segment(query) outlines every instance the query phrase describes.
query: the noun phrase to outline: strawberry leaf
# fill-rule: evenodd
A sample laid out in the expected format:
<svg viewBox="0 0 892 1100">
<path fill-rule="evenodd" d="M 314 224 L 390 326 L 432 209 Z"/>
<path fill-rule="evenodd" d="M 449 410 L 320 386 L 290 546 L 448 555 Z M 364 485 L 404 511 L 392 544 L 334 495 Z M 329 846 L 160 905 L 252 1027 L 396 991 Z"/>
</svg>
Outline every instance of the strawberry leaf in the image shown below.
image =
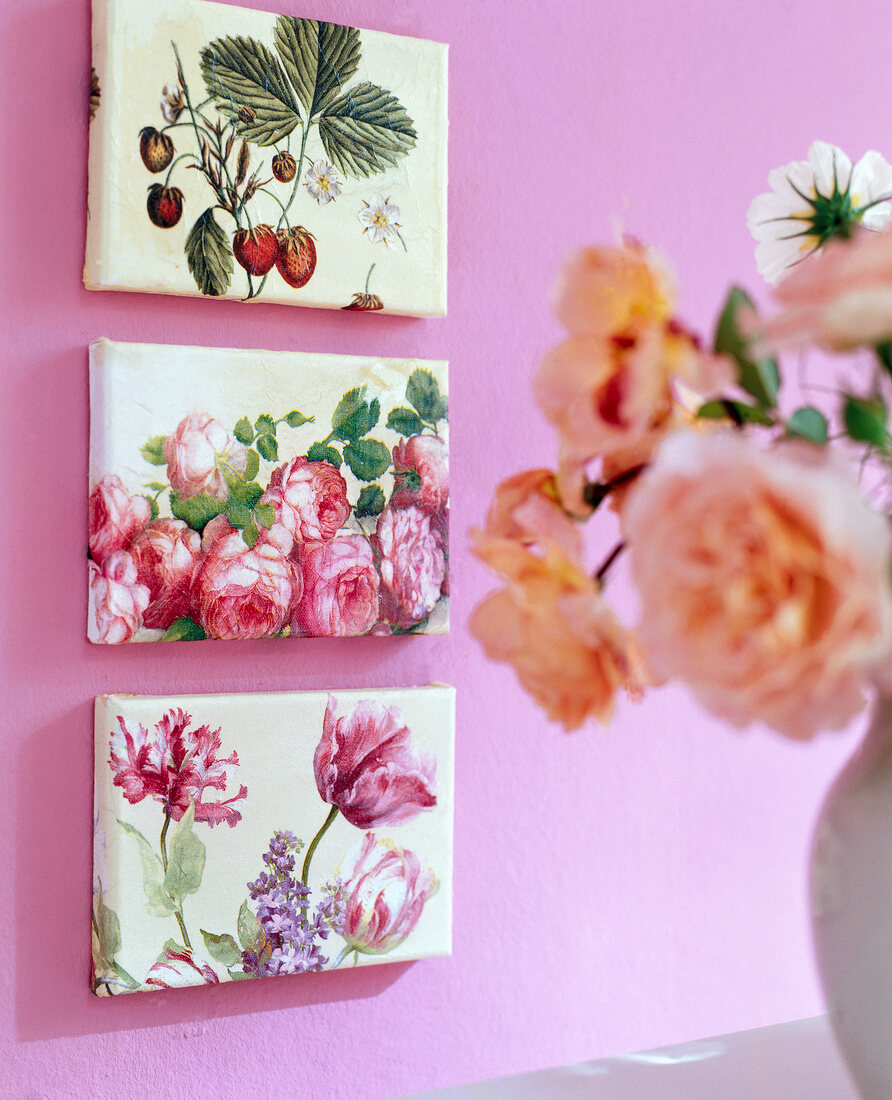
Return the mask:
<svg viewBox="0 0 892 1100">
<path fill-rule="evenodd" d="M 318 122 L 320 136 L 328 158 L 345 175 L 359 179 L 383 172 L 390 166 L 395 166 L 415 145 L 417 136 L 412 120 L 398 99 L 384 89 L 372 83 L 364 82 L 354 87 L 326 106 Z"/>
<path fill-rule="evenodd" d="M 228 236 L 213 218 L 213 208 L 209 208 L 199 218 L 191 229 L 186 241 L 185 250 L 189 268 L 201 293 L 210 296 L 221 296 L 229 287 L 233 270 L 233 255 Z"/>
<path fill-rule="evenodd" d="M 329 103 L 355 73 L 361 56 L 359 31 L 355 28 L 327 22 L 280 16 L 276 22 L 275 42 L 286 73 L 295 89 L 308 118 L 312 118 Z"/>
</svg>

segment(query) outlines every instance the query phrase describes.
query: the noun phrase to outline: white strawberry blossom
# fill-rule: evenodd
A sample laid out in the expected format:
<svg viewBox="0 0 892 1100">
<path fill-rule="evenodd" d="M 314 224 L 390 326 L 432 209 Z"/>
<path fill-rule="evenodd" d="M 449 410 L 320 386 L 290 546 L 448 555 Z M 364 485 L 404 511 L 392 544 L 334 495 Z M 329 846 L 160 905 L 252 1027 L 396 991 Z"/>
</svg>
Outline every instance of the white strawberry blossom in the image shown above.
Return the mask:
<svg viewBox="0 0 892 1100">
<path fill-rule="evenodd" d="M 363 200 L 363 207 L 357 214 L 358 219 L 364 227 L 362 232 L 364 236 L 367 232 L 373 244 L 383 240 L 385 244 L 399 237 L 400 224 L 397 220 L 400 216 L 400 209 L 381 194 L 376 192 L 368 203 Z"/>
<path fill-rule="evenodd" d="M 320 160 L 313 163 L 305 174 L 305 187 L 312 197 L 321 205 L 325 205 L 332 201 L 341 194 L 342 184 L 333 165 L 326 161 Z"/>
</svg>

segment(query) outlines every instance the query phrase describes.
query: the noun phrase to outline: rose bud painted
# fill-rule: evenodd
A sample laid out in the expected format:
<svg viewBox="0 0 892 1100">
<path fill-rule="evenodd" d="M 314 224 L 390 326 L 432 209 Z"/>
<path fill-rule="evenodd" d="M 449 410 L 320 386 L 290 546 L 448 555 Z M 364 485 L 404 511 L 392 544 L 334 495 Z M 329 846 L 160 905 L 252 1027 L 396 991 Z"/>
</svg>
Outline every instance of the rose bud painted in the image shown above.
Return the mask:
<svg viewBox="0 0 892 1100">
<path fill-rule="evenodd" d="M 151 504 L 145 496 L 129 494 L 117 475 L 106 475 L 96 484 L 89 497 L 89 549 L 92 559 L 100 564 L 111 554 L 128 548 L 136 535 L 144 528 L 151 518 Z"/>
<path fill-rule="evenodd" d="M 183 211 L 183 193 L 178 187 L 164 187 L 159 184 L 150 186 L 147 201 L 147 212 L 152 223 L 160 228 L 172 228 L 179 222 Z"/>
<path fill-rule="evenodd" d="M 397 444 L 393 450 L 394 480 L 394 490 L 391 502 L 395 508 L 416 504 L 434 511 L 441 511 L 447 506 L 449 497 L 448 446 L 440 437 L 433 435 L 414 435 Z"/>
<path fill-rule="evenodd" d="M 323 733 L 314 757 L 314 771 L 318 790 L 323 801 L 337 807 L 349 823 L 363 830 L 382 825 L 397 825 L 436 805 L 434 786 L 436 762 L 432 755 L 418 753 L 411 743 L 411 732 L 404 722 L 401 711 L 395 706 L 386 707 L 375 700 L 361 700 L 347 716 L 336 717 L 337 699 L 330 694 L 323 722 Z"/>
<path fill-rule="evenodd" d="M 400 946 L 417 925 L 427 901 L 438 890 L 439 884 L 431 869 L 422 870 L 416 854 L 399 846 L 391 840 L 377 841 L 373 833 L 367 833 L 347 857 L 341 871 L 346 899 L 342 935 L 349 948 L 365 954 L 383 955 Z"/>
<path fill-rule="evenodd" d="M 295 159 L 289 152 L 280 152 L 273 157 L 272 164 L 272 171 L 275 178 L 280 182 L 286 183 L 292 181 L 296 175 L 297 167 Z"/>
<path fill-rule="evenodd" d="M 274 229 L 269 224 L 261 224 L 251 229 L 237 229 L 233 237 L 233 252 L 237 261 L 251 276 L 264 276 L 272 269 L 279 255 L 279 243 Z"/>
<path fill-rule="evenodd" d="M 161 955 L 149 971 L 144 984 L 151 988 L 179 988 L 203 984 L 219 984 L 219 977 L 210 965 L 196 960 L 191 950 L 177 944 L 172 940 L 168 940 L 165 944 Z"/>
<path fill-rule="evenodd" d="M 278 230 L 279 254 L 276 260 L 276 266 L 283 279 L 291 286 L 298 289 L 304 286 L 311 278 L 315 270 L 317 258 L 313 235 L 303 227 L 298 226 L 287 230 Z"/>
<path fill-rule="evenodd" d="M 130 548 L 130 553 L 135 563 L 139 582 L 150 590 L 150 602 L 143 617 L 143 623 L 146 627 L 166 630 L 177 618 L 189 616 L 191 611 L 191 585 L 195 569 L 201 557 L 201 542 L 199 534 L 180 520 L 161 518 L 149 523 L 136 537 Z"/>
<path fill-rule="evenodd" d="M 153 173 L 158 173 L 165 170 L 172 162 L 175 151 L 173 142 L 170 138 L 153 127 L 145 127 L 140 132 L 140 154 L 146 168 Z"/>
</svg>

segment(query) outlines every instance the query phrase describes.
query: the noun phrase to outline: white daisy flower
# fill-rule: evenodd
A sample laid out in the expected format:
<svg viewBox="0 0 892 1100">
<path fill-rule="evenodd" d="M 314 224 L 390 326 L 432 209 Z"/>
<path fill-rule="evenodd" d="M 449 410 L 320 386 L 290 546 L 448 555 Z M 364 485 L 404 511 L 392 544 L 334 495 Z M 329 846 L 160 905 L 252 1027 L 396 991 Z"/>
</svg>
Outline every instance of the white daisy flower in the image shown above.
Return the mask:
<svg viewBox="0 0 892 1100">
<path fill-rule="evenodd" d="M 321 205 L 327 204 L 335 199 L 341 192 L 342 181 L 338 178 L 337 173 L 333 165 L 324 160 L 314 161 L 305 174 L 305 187 L 313 198 Z"/>
<path fill-rule="evenodd" d="M 364 227 L 362 233 L 368 233 L 372 244 L 382 240 L 387 244 L 399 236 L 400 223 L 396 220 L 400 217 L 400 208 L 389 203 L 389 198 L 385 198 L 379 193 L 375 193 L 369 202 L 363 201 L 363 207 L 357 214 L 358 219 Z"/>
<path fill-rule="evenodd" d="M 185 108 L 185 103 L 181 91 L 178 86 L 170 85 L 165 85 L 162 91 L 161 110 L 166 121 L 170 124 L 175 123 Z"/>
<path fill-rule="evenodd" d="M 867 152 L 854 166 L 842 149 L 817 140 L 810 148 L 807 160 L 794 162 L 770 172 L 768 180 L 771 191 L 754 198 L 748 211 L 747 224 L 757 242 L 756 259 L 758 270 L 769 283 L 776 283 L 784 271 L 817 250 L 832 237 L 848 237 L 859 223 L 872 231 L 886 228 L 892 212 L 892 168 L 880 154 L 874 151 Z"/>
</svg>

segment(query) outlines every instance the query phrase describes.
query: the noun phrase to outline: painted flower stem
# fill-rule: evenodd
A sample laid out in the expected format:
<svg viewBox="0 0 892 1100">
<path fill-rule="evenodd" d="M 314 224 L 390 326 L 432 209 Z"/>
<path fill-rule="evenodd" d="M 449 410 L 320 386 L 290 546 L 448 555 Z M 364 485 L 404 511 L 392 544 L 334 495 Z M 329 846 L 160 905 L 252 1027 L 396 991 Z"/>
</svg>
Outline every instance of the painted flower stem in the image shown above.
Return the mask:
<svg viewBox="0 0 892 1100">
<path fill-rule="evenodd" d="M 188 933 L 186 929 L 182 912 L 182 908 L 175 911 L 175 915 L 182 935 L 185 947 L 191 950 L 192 946 Z"/>
<path fill-rule="evenodd" d="M 331 967 L 331 969 L 337 969 L 354 950 L 350 945 L 346 945 L 341 952 Z"/>
<path fill-rule="evenodd" d="M 338 807 L 333 805 L 325 821 L 309 845 L 303 865 L 301 875 L 301 879 L 305 886 L 308 884 L 308 876 L 311 862 L 316 849 L 321 839 L 339 813 Z"/>
<path fill-rule="evenodd" d="M 377 263 L 373 263 L 370 268 L 366 279 L 364 292 L 367 297 L 369 293 L 369 288 L 371 276 L 374 269 Z"/>
<path fill-rule="evenodd" d="M 168 859 L 166 845 L 166 837 L 169 827 L 171 819 L 169 811 L 165 811 L 165 818 L 160 837 L 160 846 L 163 869 L 166 875 L 168 867 Z"/>
</svg>

